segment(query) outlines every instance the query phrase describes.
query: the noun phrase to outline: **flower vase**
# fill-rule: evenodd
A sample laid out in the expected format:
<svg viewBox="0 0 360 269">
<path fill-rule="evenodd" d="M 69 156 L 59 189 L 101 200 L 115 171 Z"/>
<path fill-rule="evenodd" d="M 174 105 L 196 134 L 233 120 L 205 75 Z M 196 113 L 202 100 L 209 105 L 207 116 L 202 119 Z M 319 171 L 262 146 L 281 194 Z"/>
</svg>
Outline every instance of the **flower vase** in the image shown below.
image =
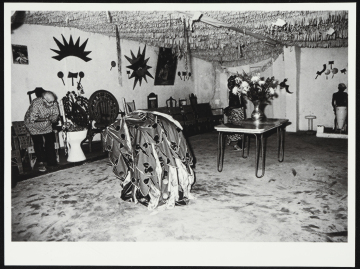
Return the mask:
<svg viewBox="0 0 360 269">
<path fill-rule="evenodd" d="M 260 107 L 261 103 L 259 100 L 256 100 L 252 101 L 252 102 L 254 106 L 254 109 L 252 113 L 251 114 L 251 119 L 254 121 L 258 122 L 264 120 L 266 117 L 264 113 Z"/>
</svg>

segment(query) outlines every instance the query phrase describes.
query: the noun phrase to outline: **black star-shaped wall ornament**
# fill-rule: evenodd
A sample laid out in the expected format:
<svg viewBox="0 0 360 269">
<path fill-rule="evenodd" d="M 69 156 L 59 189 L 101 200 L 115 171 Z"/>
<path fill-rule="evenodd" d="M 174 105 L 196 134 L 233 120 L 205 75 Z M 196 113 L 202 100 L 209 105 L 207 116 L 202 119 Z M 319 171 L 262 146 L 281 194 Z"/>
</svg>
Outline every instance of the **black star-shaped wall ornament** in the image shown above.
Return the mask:
<svg viewBox="0 0 360 269">
<path fill-rule="evenodd" d="M 135 78 L 134 83 L 133 89 L 134 89 L 137 83 L 138 80 L 141 87 L 142 78 L 143 79 L 147 82 L 146 75 L 154 79 L 152 75 L 147 70 L 153 67 L 146 65 L 149 59 L 148 57 L 145 61 L 145 57 L 146 45 L 145 46 L 142 53 L 140 53 L 140 46 L 139 48 L 137 56 L 134 55 L 132 51 L 130 51 L 131 53 L 132 58 L 130 58 L 126 56 L 124 57 L 132 64 L 126 67 L 133 70 L 133 71 L 130 77 L 128 78 L 130 79 L 134 77 Z"/>
<path fill-rule="evenodd" d="M 92 52 L 90 51 L 85 51 L 85 48 L 87 44 L 88 40 L 88 38 L 81 46 L 80 43 L 80 36 L 77 40 L 75 44 L 74 43 L 71 35 L 70 34 L 70 38 L 68 43 L 63 35 L 62 34 L 63 44 L 58 40 L 54 37 L 53 38 L 59 48 L 59 50 L 51 49 L 53 51 L 57 53 L 59 55 L 51 57 L 53 58 L 59 61 L 60 61 L 64 58 L 70 56 L 74 56 L 79 58 L 87 62 L 91 60 L 93 60 L 92 59 L 86 56 Z"/>
</svg>

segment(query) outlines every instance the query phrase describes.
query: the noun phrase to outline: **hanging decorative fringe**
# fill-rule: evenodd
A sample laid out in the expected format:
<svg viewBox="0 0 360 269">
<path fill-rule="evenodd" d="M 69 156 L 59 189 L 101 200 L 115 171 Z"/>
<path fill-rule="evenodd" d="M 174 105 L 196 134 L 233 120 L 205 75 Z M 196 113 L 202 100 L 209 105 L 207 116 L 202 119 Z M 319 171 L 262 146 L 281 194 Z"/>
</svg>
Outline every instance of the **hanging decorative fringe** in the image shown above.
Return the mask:
<svg viewBox="0 0 360 269">
<path fill-rule="evenodd" d="M 212 62 L 213 61 L 221 62 L 221 65 L 227 67 L 233 67 L 254 64 L 263 61 L 267 59 L 272 58 L 274 59 L 274 62 L 283 52 L 283 46 L 278 46 L 274 48 L 269 48 L 269 47 L 262 49 L 259 46 L 258 51 L 250 51 L 246 54 L 245 52 L 245 57 L 239 60 L 231 60 L 235 57 L 231 57 L 233 56 L 227 54 L 223 55 L 214 55 Z M 194 57 L 198 57 L 197 53 L 192 53 L 193 58 Z M 252 47 L 256 48 L 258 47 L 254 46 Z M 270 63 L 271 67 L 272 63 Z"/>
<path fill-rule="evenodd" d="M 258 73 L 260 73 L 265 71 L 273 65 L 274 59 L 272 58 L 268 60 L 267 63 L 260 67 L 249 72 L 246 73 L 249 75 L 254 76 Z M 235 75 L 238 73 L 228 71 L 226 68 L 225 71 L 228 76 Z"/>
<path fill-rule="evenodd" d="M 118 62 L 117 67 L 118 65 L 118 77 L 119 85 L 122 86 L 122 79 L 121 62 L 121 52 L 120 39 L 120 35 L 118 30 L 118 26 L 116 25 L 115 24 L 116 38 L 117 52 Z"/>
<path fill-rule="evenodd" d="M 112 23 L 112 17 L 110 11 L 107 11 L 107 16 L 109 24 L 110 23 Z"/>
<path fill-rule="evenodd" d="M 344 10 L 334 11 L 320 11 L 208 11 L 200 12 L 205 16 L 229 24 L 235 28 L 246 29 L 252 32 L 280 42 L 289 46 L 295 46 L 311 48 L 348 47 L 348 11 Z M 183 28 L 182 14 L 172 11 L 113 11 L 109 12 L 97 11 L 28 11 L 24 23 L 29 24 L 49 25 L 61 27 L 70 27 L 89 32 L 102 34 L 118 38 L 117 34 L 121 34 L 121 38 L 138 42 L 152 46 L 170 48 L 181 45 L 185 38 Z M 189 33 L 188 41 L 192 56 L 208 61 L 219 61 L 222 56 L 223 62 L 232 62 L 238 60 L 248 61 L 250 65 L 258 58 L 267 59 L 270 52 L 278 49 L 271 46 L 259 44 L 259 39 L 245 34 L 224 28 L 218 28 L 207 24 L 201 21 L 192 24 L 193 28 Z M 237 48 L 239 44 L 244 44 L 243 59 L 238 59 L 239 52 Z M 279 19 L 287 23 L 281 26 L 275 23 Z M 114 32 L 113 24 L 118 26 Z M 329 34 L 330 27 L 334 31 Z"/>
<path fill-rule="evenodd" d="M 264 72 L 266 70 L 273 65 L 273 59 L 271 58 L 266 64 L 259 68 L 255 69 L 248 73 L 253 76 L 257 74 L 258 73 Z"/>
</svg>

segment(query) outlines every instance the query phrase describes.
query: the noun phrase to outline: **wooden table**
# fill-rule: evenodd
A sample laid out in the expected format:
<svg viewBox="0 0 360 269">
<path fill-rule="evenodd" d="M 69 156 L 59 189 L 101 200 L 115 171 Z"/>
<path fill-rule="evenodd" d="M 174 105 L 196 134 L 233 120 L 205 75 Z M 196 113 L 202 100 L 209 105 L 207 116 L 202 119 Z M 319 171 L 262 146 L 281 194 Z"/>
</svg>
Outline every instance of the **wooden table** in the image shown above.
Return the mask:
<svg viewBox="0 0 360 269">
<path fill-rule="evenodd" d="M 281 162 L 284 160 L 284 146 L 285 128 L 289 121 L 288 119 L 282 119 L 270 118 L 260 122 L 255 122 L 250 119 L 243 120 L 238 125 L 230 124 L 223 124 L 215 126 L 215 129 L 219 132 L 218 141 L 218 152 L 217 161 L 218 171 L 221 173 L 223 166 L 225 139 L 224 133 L 238 133 L 242 134 L 242 157 L 247 158 L 249 154 L 249 136 L 247 142 L 247 156 L 244 155 L 245 151 L 244 147 L 245 145 L 245 135 L 254 135 L 256 140 L 255 161 L 255 173 L 256 177 L 260 178 L 264 176 L 265 172 L 265 155 L 264 134 L 276 128 L 277 132 L 278 150 L 278 161 Z M 258 176 L 259 161 L 261 155 L 262 169 L 262 174 Z"/>
</svg>

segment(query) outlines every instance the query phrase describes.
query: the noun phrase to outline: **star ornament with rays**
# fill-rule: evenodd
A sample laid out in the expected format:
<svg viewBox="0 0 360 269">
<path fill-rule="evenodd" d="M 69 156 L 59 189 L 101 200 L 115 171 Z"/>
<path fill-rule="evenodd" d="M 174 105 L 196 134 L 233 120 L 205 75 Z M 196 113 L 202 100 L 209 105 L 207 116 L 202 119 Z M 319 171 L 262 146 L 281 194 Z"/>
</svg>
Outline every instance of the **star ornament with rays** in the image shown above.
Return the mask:
<svg viewBox="0 0 360 269">
<path fill-rule="evenodd" d="M 140 87 L 143 78 L 147 83 L 146 75 L 154 79 L 152 75 L 147 70 L 153 67 L 147 65 L 149 58 L 145 59 L 146 44 L 141 55 L 140 52 L 140 46 L 139 48 L 137 56 L 134 55 L 132 51 L 130 51 L 132 56 L 132 58 L 130 58 L 126 56 L 124 57 L 132 64 L 126 67 L 133 70 L 133 71 L 129 79 L 134 78 L 135 78 L 133 88 L 134 89 L 138 81 L 139 81 Z"/>
<path fill-rule="evenodd" d="M 64 45 L 54 37 L 53 38 L 60 50 L 50 49 L 53 51 L 57 53 L 59 55 L 51 57 L 53 58 L 59 61 L 60 61 L 64 58 L 70 56 L 74 56 L 79 58 L 87 62 L 91 60 L 92 59 L 86 56 L 92 52 L 90 51 L 85 51 L 85 48 L 87 44 L 88 38 L 80 47 L 80 36 L 77 40 L 75 44 L 74 43 L 72 37 L 72 35 L 70 35 L 69 44 L 66 40 L 62 34 L 63 41 Z"/>
</svg>

